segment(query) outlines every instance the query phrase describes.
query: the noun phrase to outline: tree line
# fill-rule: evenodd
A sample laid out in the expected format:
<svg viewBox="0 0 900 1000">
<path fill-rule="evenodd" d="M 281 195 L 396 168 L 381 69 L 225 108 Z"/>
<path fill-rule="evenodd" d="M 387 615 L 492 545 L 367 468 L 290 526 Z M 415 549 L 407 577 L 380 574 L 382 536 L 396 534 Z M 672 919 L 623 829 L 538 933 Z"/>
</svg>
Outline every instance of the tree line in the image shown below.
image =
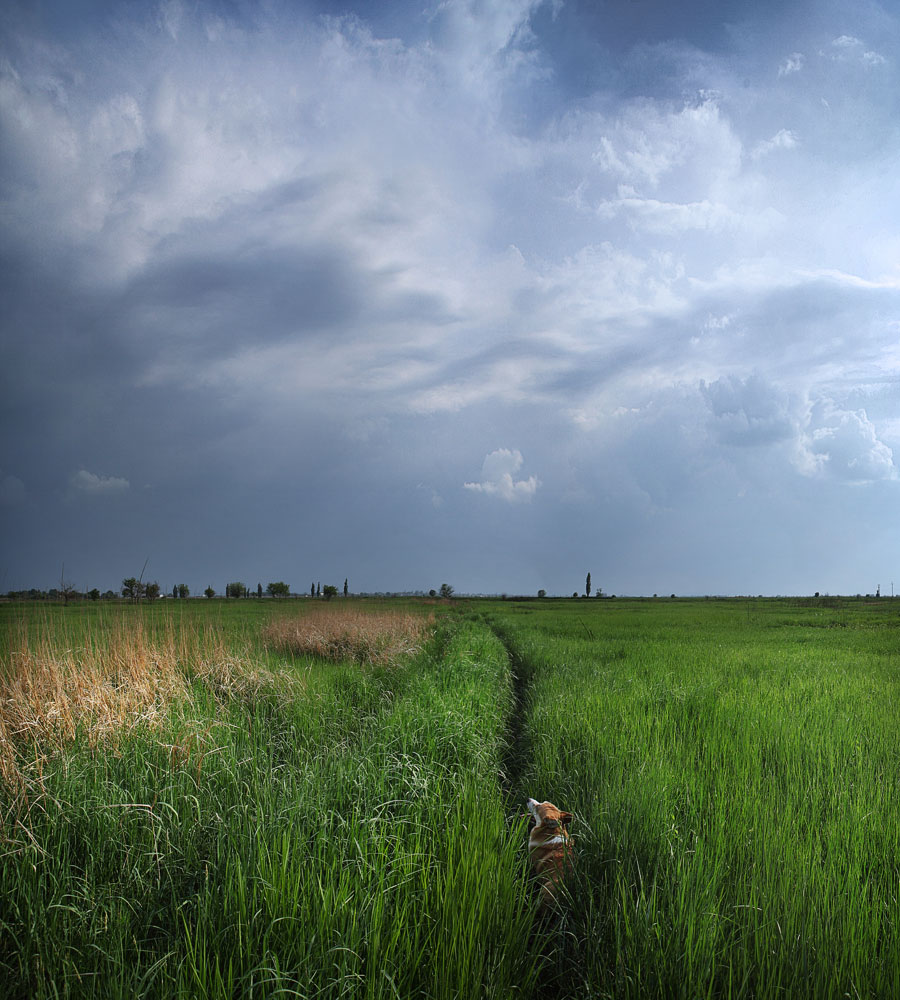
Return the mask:
<svg viewBox="0 0 900 1000">
<path fill-rule="evenodd" d="M 176 600 L 192 597 L 190 587 L 183 583 L 174 584 L 170 592 L 164 592 L 157 581 L 145 581 L 140 577 L 128 577 L 123 579 L 119 591 L 107 590 L 103 592 L 96 588 L 81 592 L 63 579 L 58 587 L 47 590 L 32 588 L 25 590 L 11 590 L 5 595 L 8 600 L 63 600 L 66 604 L 70 600 L 112 600 L 123 599 L 132 603 L 151 602 L 164 598 Z M 301 596 L 292 591 L 290 585 L 283 581 L 270 581 L 264 589 L 261 583 L 257 584 L 255 591 L 240 580 L 227 583 L 221 595 L 210 585 L 201 593 L 208 599 L 223 596 L 227 599 L 270 598 L 281 599 Z M 342 593 L 345 598 L 350 596 L 349 581 L 346 577 L 341 591 L 334 585 L 313 581 L 309 589 L 309 597 L 330 600 Z M 432 589 L 426 593 L 431 598 L 449 599 L 456 593 L 451 585 L 443 582 L 438 590 Z M 405 591 L 392 596 L 426 596 L 425 591 Z M 381 592 L 374 596 L 391 596 Z"/>
<path fill-rule="evenodd" d="M 120 592 L 109 590 L 102 593 L 96 588 L 80 593 L 65 578 L 62 574 L 59 587 L 46 591 L 34 588 L 20 591 L 9 591 L 6 596 L 13 600 L 63 600 L 66 604 L 70 600 L 112 600 L 121 597 L 133 603 L 156 600 L 164 596 L 158 582 L 146 582 L 141 578 L 130 577 L 123 579 Z M 254 591 L 241 581 L 233 581 L 226 584 L 224 594 L 225 599 L 246 599 L 254 596 L 260 600 L 264 595 L 275 599 L 292 597 L 290 585 L 282 581 L 268 582 L 264 592 L 262 584 L 258 583 Z M 334 585 L 313 581 L 309 590 L 309 597 L 329 600 L 338 596 L 338 588 Z M 428 590 L 428 597 L 449 600 L 456 593 L 451 585 L 442 582 L 439 589 Z M 174 584 L 171 593 L 164 595 L 173 599 L 185 599 L 191 596 L 190 588 L 184 583 Z M 589 571 L 586 576 L 583 597 L 590 598 L 593 589 L 591 575 Z M 207 586 L 202 595 L 209 599 L 219 596 L 213 586 Z M 343 583 L 343 597 L 349 596 L 349 583 L 346 577 Z M 547 598 L 547 591 L 541 588 L 537 594 L 538 598 Z M 598 586 L 595 597 L 601 598 L 606 596 Z M 580 597 L 576 590 L 571 597 Z"/>
</svg>

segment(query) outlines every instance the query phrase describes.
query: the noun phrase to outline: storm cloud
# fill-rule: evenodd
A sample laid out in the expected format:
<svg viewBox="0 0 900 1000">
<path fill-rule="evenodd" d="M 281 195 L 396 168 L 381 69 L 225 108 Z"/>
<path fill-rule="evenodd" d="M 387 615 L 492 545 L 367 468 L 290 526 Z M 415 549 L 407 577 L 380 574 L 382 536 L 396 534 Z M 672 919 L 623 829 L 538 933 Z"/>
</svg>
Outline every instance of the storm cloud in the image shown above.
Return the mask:
<svg viewBox="0 0 900 1000">
<path fill-rule="evenodd" d="M 42 3 L 7 6 L 0 45 L 0 301 L 2 589 L 52 585 L 63 562 L 74 583 L 105 589 L 147 567 L 164 588 L 285 579 L 303 591 L 311 580 L 350 580 L 351 590 L 426 590 L 448 581 L 460 592 L 573 592 L 588 570 L 606 593 L 864 592 L 889 581 L 900 552 L 898 461 L 900 445 L 900 280 L 897 273 L 900 19 L 888 4 L 683 4 L 640 5 L 514 0 L 501 4 L 234 4 L 169 0 L 156 6 Z"/>
</svg>

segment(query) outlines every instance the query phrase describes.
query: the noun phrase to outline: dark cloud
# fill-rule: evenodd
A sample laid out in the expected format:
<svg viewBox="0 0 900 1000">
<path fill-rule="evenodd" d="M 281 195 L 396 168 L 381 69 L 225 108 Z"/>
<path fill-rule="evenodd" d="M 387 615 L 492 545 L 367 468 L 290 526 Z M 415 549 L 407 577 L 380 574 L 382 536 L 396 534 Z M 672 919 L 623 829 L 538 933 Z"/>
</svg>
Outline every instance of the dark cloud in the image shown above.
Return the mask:
<svg viewBox="0 0 900 1000">
<path fill-rule="evenodd" d="M 0 324 L 0 479 L 7 586 L 51 585 L 63 561 L 74 580 L 107 589 L 151 559 L 150 573 L 166 586 L 283 579 L 304 590 L 309 577 L 374 590 L 454 584 L 459 590 L 572 592 L 589 569 L 607 592 L 871 590 L 856 582 L 896 555 L 897 447 L 896 119 L 895 15 L 876 7 L 715 4 L 513 3 L 260 5 L 168 2 L 153 8 L 90 3 L 7 6 L 0 73 Z M 817 542 L 835 522 L 844 526 L 826 553 Z"/>
<path fill-rule="evenodd" d="M 173 334 L 188 341 L 196 338 L 198 350 L 210 354 L 233 350 L 236 343 L 251 337 L 256 344 L 319 332 L 333 335 L 357 323 L 365 300 L 373 294 L 366 275 L 338 253 L 327 248 L 289 249 L 276 253 L 257 249 L 220 254 L 214 249 L 193 256 L 168 255 L 165 260 L 144 269 L 127 287 L 122 297 L 123 319 L 131 315 L 135 324 L 150 326 L 164 336 Z"/>
</svg>

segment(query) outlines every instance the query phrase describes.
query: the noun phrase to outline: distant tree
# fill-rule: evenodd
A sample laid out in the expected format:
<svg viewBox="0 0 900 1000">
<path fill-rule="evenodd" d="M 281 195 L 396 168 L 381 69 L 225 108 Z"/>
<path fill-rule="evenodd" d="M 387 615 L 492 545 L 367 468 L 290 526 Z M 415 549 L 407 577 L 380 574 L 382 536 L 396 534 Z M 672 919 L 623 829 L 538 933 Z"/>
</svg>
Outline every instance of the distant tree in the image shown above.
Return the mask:
<svg viewBox="0 0 900 1000">
<path fill-rule="evenodd" d="M 592 573 L 588 572 L 586 577 L 585 590 L 585 596 L 590 598 L 591 592 L 591 574 Z"/>
<path fill-rule="evenodd" d="M 207 599 L 211 599 L 215 597 L 216 593 L 214 589 L 209 585 L 204 592 L 204 594 Z"/>
<path fill-rule="evenodd" d="M 266 591 L 273 597 L 288 597 L 290 593 L 290 589 L 289 585 L 283 582 L 270 582 L 267 586 Z"/>
<path fill-rule="evenodd" d="M 156 582 L 145 584 L 144 587 L 144 595 L 148 601 L 152 601 L 158 599 L 160 595 L 160 585 Z"/>
<path fill-rule="evenodd" d="M 319 581 L 316 586 L 316 596 L 321 596 L 321 585 Z"/>
<path fill-rule="evenodd" d="M 323 589 L 323 595 L 326 600 L 330 600 L 338 595 L 338 590 L 336 586 L 332 585 L 326 585 Z"/>
<path fill-rule="evenodd" d="M 429 589 L 429 597 L 434 598 L 437 596 L 437 591 L 433 589 Z"/>
<path fill-rule="evenodd" d="M 177 599 L 178 597 L 178 589 L 177 585 L 173 585 L 173 589 L 172 594 L 173 599 Z"/>
<path fill-rule="evenodd" d="M 539 599 L 543 599 L 546 598 L 546 590 L 544 589 L 540 589 L 537 595 Z"/>
<path fill-rule="evenodd" d="M 440 587 L 439 594 L 442 599 L 448 599 L 452 596 L 454 592 L 454 588 L 450 585 L 446 583 L 442 583 Z"/>
<path fill-rule="evenodd" d="M 242 582 L 236 581 L 226 585 L 226 598 L 241 598 L 246 596 L 248 592 L 247 587 Z"/>
<path fill-rule="evenodd" d="M 96 588 L 94 588 L 89 591 L 88 596 L 93 601 L 99 600 L 101 595 L 99 590 Z"/>
<path fill-rule="evenodd" d="M 263 591 L 262 588 L 261 583 L 258 582 L 257 591 L 257 597 L 261 599 Z"/>
<path fill-rule="evenodd" d="M 102 597 L 106 600 L 116 599 L 119 596 L 115 592 L 111 590 L 107 590 L 107 591 L 103 593 Z"/>
<path fill-rule="evenodd" d="M 579 596 L 577 591 L 575 592 L 573 592 L 573 598 L 578 598 Z"/>
<path fill-rule="evenodd" d="M 346 598 L 348 595 L 348 580 L 346 577 L 344 582 L 343 589 L 343 596 Z"/>
<path fill-rule="evenodd" d="M 190 592 L 189 588 L 186 584 L 182 583 L 177 586 L 177 594 L 180 599 L 185 599 L 190 596 Z"/>
<path fill-rule="evenodd" d="M 312 583 L 311 586 L 310 591 L 310 595 L 311 597 L 315 597 L 315 583 Z"/>
<path fill-rule="evenodd" d="M 69 600 L 74 597 L 78 596 L 73 584 L 69 581 L 65 579 L 64 565 L 63 563 L 59 584 L 58 595 L 62 597 L 65 605 L 67 605 Z"/>
<path fill-rule="evenodd" d="M 143 583 L 135 577 L 123 579 L 122 584 L 122 596 L 134 602 L 139 602 L 144 595 L 145 588 Z"/>
</svg>

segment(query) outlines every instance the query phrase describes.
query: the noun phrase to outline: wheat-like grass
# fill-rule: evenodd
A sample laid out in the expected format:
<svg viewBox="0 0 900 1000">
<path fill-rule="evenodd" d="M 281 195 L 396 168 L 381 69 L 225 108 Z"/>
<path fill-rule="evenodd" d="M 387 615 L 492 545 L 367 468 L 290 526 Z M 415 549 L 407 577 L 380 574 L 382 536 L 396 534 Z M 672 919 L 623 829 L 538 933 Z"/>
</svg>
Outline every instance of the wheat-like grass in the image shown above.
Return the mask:
<svg viewBox="0 0 900 1000">
<path fill-rule="evenodd" d="M 101 642 L 90 640 L 78 647 L 61 648 L 49 632 L 28 641 L 23 633 L 0 674 L 0 775 L 14 785 L 18 784 L 15 745 L 31 744 L 37 754 L 72 740 L 79 731 L 93 744 L 136 727 L 156 724 L 168 706 L 187 692 L 186 679 L 179 667 L 178 651 L 171 633 L 161 641 L 150 642 L 140 623 L 118 624 Z"/>
<path fill-rule="evenodd" d="M 402 658 L 415 655 L 420 651 L 429 632 L 434 617 L 395 611 L 368 612 L 356 609 L 333 608 L 326 606 L 313 609 L 301 616 L 284 617 L 271 622 L 262 630 L 265 643 L 279 651 L 337 661 L 346 660 L 367 664 L 394 664 Z"/>
<path fill-rule="evenodd" d="M 75 645 L 63 633 L 48 626 L 29 638 L 24 628 L 14 640 L 8 657 L 0 664 L 0 779 L 8 788 L 22 790 L 27 783 L 22 761 L 39 773 L 48 757 L 80 735 L 91 745 L 114 744 L 124 735 L 138 728 L 159 729 L 175 702 L 189 703 L 197 680 L 213 694 L 220 705 L 232 697 L 251 698 L 274 693 L 281 699 L 295 697 L 304 689 L 305 679 L 297 673 L 267 668 L 247 645 L 229 645 L 213 630 L 167 628 L 151 637 L 140 620 L 122 619 Z M 188 709 L 175 739 L 192 733 Z"/>
<path fill-rule="evenodd" d="M 296 697 L 306 689 L 306 676 L 284 667 L 276 669 L 265 666 L 247 645 L 241 647 L 229 646 L 221 638 L 215 637 L 203 644 L 193 658 L 192 676 L 210 688 L 220 701 L 235 698 L 251 699 L 265 695 L 273 696 L 282 702 Z"/>
</svg>

